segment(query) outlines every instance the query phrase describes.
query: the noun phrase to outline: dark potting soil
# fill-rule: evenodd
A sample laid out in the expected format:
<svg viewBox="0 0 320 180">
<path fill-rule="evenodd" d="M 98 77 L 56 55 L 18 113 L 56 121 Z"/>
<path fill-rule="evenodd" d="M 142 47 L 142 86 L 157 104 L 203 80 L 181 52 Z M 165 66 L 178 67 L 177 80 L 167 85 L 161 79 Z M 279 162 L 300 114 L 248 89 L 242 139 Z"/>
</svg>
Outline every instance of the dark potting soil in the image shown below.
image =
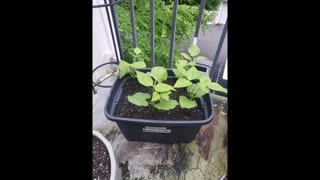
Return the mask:
<svg viewBox="0 0 320 180">
<path fill-rule="evenodd" d="M 128 101 L 127 96 L 135 94 L 136 92 L 140 92 L 149 93 L 152 97 L 152 88 L 143 86 L 135 79 L 130 78 L 124 83 L 122 94 L 120 98 L 119 103 L 116 109 L 114 115 L 118 117 L 122 117 L 138 119 L 163 120 L 200 120 L 205 118 L 203 108 L 197 107 L 190 109 L 186 109 L 182 108 L 178 105 L 175 109 L 169 110 L 159 110 L 150 105 L 147 107 L 138 106 L 133 104 Z M 179 102 L 179 96 L 184 96 L 189 97 L 188 93 L 186 88 L 176 88 L 176 91 L 172 91 L 170 95 L 170 99 L 173 99 Z M 166 83 L 173 86 L 175 82 L 175 79 L 168 79 L 163 83 Z"/>
<path fill-rule="evenodd" d="M 108 151 L 104 144 L 97 138 L 94 135 L 93 138 L 92 147 L 93 163 L 93 168 L 92 175 L 93 180 L 110 180 L 110 170 L 111 172 L 110 163 L 110 159 Z"/>
</svg>

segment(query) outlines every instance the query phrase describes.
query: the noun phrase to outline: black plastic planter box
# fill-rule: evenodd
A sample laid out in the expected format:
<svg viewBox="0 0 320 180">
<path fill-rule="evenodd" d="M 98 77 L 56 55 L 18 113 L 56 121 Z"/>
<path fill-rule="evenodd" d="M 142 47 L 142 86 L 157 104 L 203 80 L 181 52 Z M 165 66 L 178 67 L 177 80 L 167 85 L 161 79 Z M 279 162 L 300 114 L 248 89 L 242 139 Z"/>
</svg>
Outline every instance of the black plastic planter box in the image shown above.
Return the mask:
<svg viewBox="0 0 320 180">
<path fill-rule="evenodd" d="M 160 120 L 138 119 L 133 119 L 121 117 L 115 117 L 114 114 L 116 108 L 117 108 L 119 100 L 122 94 L 123 85 L 127 79 L 132 78 L 127 75 L 122 78 L 118 78 L 114 83 L 111 89 L 108 97 L 106 103 L 104 111 L 107 118 L 112 121 L 116 122 L 126 139 L 130 141 L 143 141 L 147 142 L 170 143 L 189 143 L 193 141 L 198 133 L 201 126 L 210 123 L 213 119 L 213 105 L 212 100 L 209 94 L 204 95 L 199 101 L 205 113 L 205 118 L 197 120 L 172 120 L 174 121 L 166 120 Z M 174 75 L 171 69 L 168 69 L 168 78 L 174 78 Z M 139 70 L 143 72 L 147 72 L 152 69 L 147 68 Z M 202 71 L 206 71 L 205 69 Z"/>
</svg>

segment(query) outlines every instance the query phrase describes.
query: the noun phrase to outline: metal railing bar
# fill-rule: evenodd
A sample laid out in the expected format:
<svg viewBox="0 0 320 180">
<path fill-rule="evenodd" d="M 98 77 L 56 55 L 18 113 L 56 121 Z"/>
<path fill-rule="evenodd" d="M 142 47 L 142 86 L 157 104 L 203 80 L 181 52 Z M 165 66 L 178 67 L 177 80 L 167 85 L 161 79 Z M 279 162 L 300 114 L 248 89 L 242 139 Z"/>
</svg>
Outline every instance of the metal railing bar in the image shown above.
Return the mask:
<svg viewBox="0 0 320 180">
<path fill-rule="evenodd" d="M 195 31 L 194 35 L 193 44 L 197 44 L 198 34 L 199 36 L 199 31 L 202 19 L 203 11 L 205 7 L 205 4 L 206 0 L 201 0 L 199 11 L 197 22 Z"/>
<path fill-rule="evenodd" d="M 209 77 L 210 75 L 211 81 L 213 78 L 214 70 L 218 60 L 222 47 L 223 43 L 224 43 L 227 32 L 227 30 L 228 18 L 227 18 L 224 26 L 222 34 L 221 34 L 219 42 L 216 53 L 215 52 L 215 57 L 214 57 L 210 72 Z"/>
<path fill-rule="evenodd" d="M 169 61 L 169 65 L 171 69 L 172 67 L 173 54 L 175 41 L 176 28 L 177 12 L 178 4 L 178 0 L 174 0 L 173 13 L 172 24 L 171 33 L 170 46 Z"/>
</svg>

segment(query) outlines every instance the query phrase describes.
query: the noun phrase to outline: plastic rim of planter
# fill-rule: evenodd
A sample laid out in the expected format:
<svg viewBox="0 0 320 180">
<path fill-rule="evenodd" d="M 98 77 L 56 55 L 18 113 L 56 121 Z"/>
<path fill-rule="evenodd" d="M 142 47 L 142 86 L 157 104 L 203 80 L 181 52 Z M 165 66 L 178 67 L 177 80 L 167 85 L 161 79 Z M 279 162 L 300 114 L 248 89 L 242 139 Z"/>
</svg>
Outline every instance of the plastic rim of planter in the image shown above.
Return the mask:
<svg viewBox="0 0 320 180">
<path fill-rule="evenodd" d="M 106 147 L 108 151 L 110 159 L 111 165 L 110 165 L 111 167 L 110 180 L 116 180 L 116 167 L 117 167 L 115 158 L 114 153 L 112 147 L 110 143 L 99 131 L 95 130 L 93 130 L 93 136 L 94 136 L 99 139 L 99 140 L 103 142 L 103 143 Z"/>
</svg>

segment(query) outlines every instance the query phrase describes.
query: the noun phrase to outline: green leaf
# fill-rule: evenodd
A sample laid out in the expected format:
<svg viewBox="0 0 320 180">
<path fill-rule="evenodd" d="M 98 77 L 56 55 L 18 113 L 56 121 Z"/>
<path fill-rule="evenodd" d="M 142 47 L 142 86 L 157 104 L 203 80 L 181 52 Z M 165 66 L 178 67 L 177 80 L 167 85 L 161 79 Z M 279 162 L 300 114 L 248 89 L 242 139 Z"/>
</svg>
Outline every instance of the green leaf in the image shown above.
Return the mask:
<svg viewBox="0 0 320 180">
<path fill-rule="evenodd" d="M 120 73 L 120 78 L 121 78 L 125 75 L 130 72 L 130 68 L 128 63 L 124 61 L 120 61 L 119 65 Z"/>
<path fill-rule="evenodd" d="M 138 106 L 148 106 L 149 103 L 145 100 L 151 97 L 150 95 L 151 94 L 138 92 L 133 95 L 131 96 L 128 96 L 128 100 L 129 102 Z"/>
<path fill-rule="evenodd" d="M 162 82 L 166 80 L 167 78 L 167 70 L 165 68 L 161 67 L 153 67 L 150 74 L 151 74 L 151 76 L 159 82 Z"/>
<path fill-rule="evenodd" d="M 172 90 L 176 91 L 175 90 L 172 86 L 171 86 L 167 84 L 163 83 L 160 83 L 155 86 L 155 90 L 158 92 L 164 92 Z"/>
<path fill-rule="evenodd" d="M 210 92 L 209 91 L 209 88 L 207 87 L 207 83 L 198 83 L 200 88 L 202 89 L 200 90 L 202 90 L 206 93 Z"/>
<path fill-rule="evenodd" d="M 193 83 L 192 82 L 184 78 L 179 78 L 176 82 L 174 86 L 174 88 L 181 88 L 189 86 Z"/>
<path fill-rule="evenodd" d="M 181 74 L 184 76 L 186 76 L 186 72 L 187 73 L 183 66 L 177 63 L 176 66 L 178 70 L 180 73 Z"/>
<path fill-rule="evenodd" d="M 141 84 L 148 87 L 149 86 L 153 86 L 153 81 L 151 77 L 150 77 L 146 74 L 139 71 L 136 71 L 137 75 L 137 78 L 140 84 Z"/>
<path fill-rule="evenodd" d="M 200 50 L 198 46 L 193 44 L 194 45 L 192 45 L 188 48 L 188 52 L 189 52 L 191 56 L 195 56 L 199 54 L 200 52 Z"/>
<path fill-rule="evenodd" d="M 155 108 L 162 110 L 167 110 L 174 109 L 178 104 L 179 103 L 175 100 L 170 99 L 169 101 L 161 100 L 160 98 L 160 103 L 154 105 Z"/>
<path fill-rule="evenodd" d="M 200 60 L 209 60 L 207 57 L 203 56 L 198 56 L 193 59 L 194 62 Z"/>
<path fill-rule="evenodd" d="M 130 65 L 130 66 L 134 68 L 146 68 L 146 64 L 143 62 L 135 62 Z"/>
<path fill-rule="evenodd" d="M 187 66 L 188 64 L 189 63 L 185 60 L 178 60 L 179 64 L 183 67 Z"/>
<path fill-rule="evenodd" d="M 135 48 L 134 51 L 135 54 L 137 55 L 141 53 L 141 50 L 139 48 Z"/>
<path fill-rule="evenodd" d="M 185 53 L 181 53 L 182 56 L 186 59 L 190 61 L 193 59 L 188 55 Z"/>
<path fill-rule="evenodd" d="M 200 88 L 199 84 L 193 84 L 188 87 L 187 88 L 187 92 L 194 97 L 195 97 L 199 98 L 205 94 L 207 94 Z"/>
<path fill-rule="evenodd" d="M 160 94 L 157 92 L 153 92 L 153 93 L 151 101 L 152 102 L 156 101 L 160 99 Z"/>
<path fill-rule="evenodd" d="M 215 91 L 219 91 L 222 92 L 227 93 L 227 90 L 217 83 L 211 82 L 206 85 L 211 89 Z"/>
<path fill-rule="evenodd" d="M 178 69 L 172 69 L 176 77 L 181 78 L 179 77 L 183 77 L 185 76 L 181 73 L 180 72 Z"/>
<path fill-rule="evenodd" d="M 195 66 L 197 64 L 194 62 L 189 62 L 188 65 L 191 66 Z"/>
<path fill-rule="evenodd" d="M 182 108 L 186 108 L 188 109 L 193 108 L 197 106 L 197 104 L 195 100 L 189 100 L 187 97 L 183 96 L 179 96 L 179 103 Z"/>
<path fill-rule="evenodd" d="M 169 92 L 162 92 L 160 93 L 160 97 L 167 101 L 169 101 L 169 96 L 171 93 L 171 91 L 167 91 Z"/>
<path fill-rule="evenodd" d="M 188 80 L 198 79 L 200 76 L 200 72 L 194 67 L 192 67 L 186 72 L 186 76 Z"/>
</svg>

